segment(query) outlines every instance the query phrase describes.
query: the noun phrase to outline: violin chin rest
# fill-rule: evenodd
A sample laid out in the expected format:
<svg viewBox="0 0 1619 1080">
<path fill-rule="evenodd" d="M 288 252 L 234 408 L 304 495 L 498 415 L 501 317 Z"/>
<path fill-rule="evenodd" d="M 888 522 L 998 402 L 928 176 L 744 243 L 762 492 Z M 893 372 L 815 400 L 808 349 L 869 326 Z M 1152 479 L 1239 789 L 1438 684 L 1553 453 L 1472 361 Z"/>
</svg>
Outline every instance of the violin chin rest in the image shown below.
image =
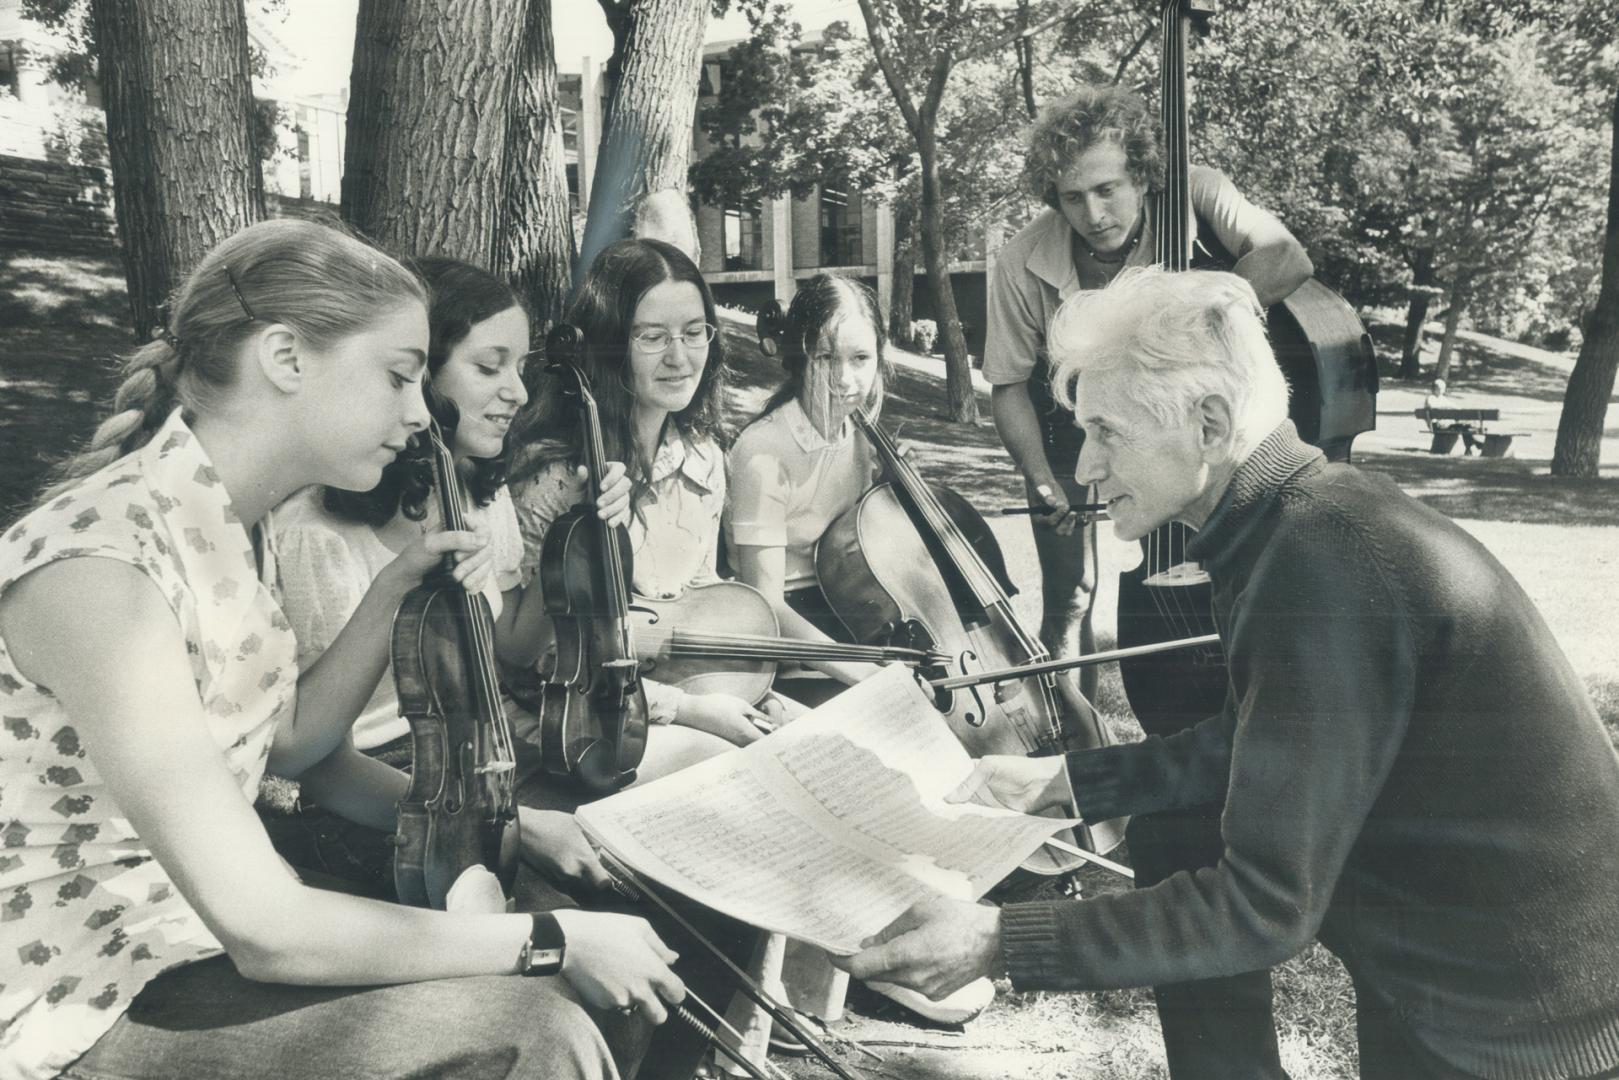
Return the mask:
<svg viewBox="0 0 1619 1080">
<path fill-rule="evenodd" d="M 618 767 L 616 756 L 610 743 L 604 739 L 594 739 L 580 752 L 573 770 L 575 775 L 586 788 L 598 794 L 612 794 L 633 782 L 636 776 L 636 769 L 622 770 Z"/>
</svg>

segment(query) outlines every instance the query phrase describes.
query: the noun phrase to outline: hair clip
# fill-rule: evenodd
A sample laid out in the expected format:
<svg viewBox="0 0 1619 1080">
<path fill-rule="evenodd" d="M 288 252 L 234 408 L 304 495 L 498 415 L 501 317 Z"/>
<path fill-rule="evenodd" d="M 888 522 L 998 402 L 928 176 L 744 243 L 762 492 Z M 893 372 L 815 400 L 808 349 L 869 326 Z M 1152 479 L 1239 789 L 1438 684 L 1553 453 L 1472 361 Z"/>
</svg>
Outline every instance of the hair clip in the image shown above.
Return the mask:
<svg viewBox="0 0 1619 1080">
<path fill-rule="evenodd" d="M 165 321 L 160 321 L 154 328 L 152 332 L 152 339 L 165 342 L 176 353 L 180 352 L 181 340 L 170 331 Z"/>
<path fill-rule="evenodd" d="M 231 286 L 243 310 L 246 317 L 249 321 L 257 321 L 257 317 L 245 298 L 231 268 L 226 264 L 224 271 Z"/>
</svg>

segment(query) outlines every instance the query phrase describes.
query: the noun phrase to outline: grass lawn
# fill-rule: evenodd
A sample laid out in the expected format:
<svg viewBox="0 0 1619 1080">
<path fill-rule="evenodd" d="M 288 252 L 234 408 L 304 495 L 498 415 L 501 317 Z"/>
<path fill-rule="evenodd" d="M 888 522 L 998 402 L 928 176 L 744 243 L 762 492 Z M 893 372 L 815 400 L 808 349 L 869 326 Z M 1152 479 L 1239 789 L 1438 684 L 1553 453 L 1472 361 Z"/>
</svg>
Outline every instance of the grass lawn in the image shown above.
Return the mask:
<svg viewBox="0 0 1619 1080">
<path fill-rule="evenodd" d="M 1516 459 L 1493 461 L 1428 455 L 1426 434 L 1411 413 L 1427 388 L 1387 379 L 1379 401 L 1379 428 L 1356 442 L 1356 458 L 1455 519 L 1480 538 L 1523 583 L 1592 690 L 1607 725 L 1619 736 L 1619 656 L 1600 632 L 1619 596 L 1619 426 L 1609 426 L 1604 442 L 1605 476 L 1589 483 L 1555 480 L 1546 475 L 1569 358 L 1470 335 L 1451 381 L 1460 406 L 1500 408 L 1511 430 L 1531 433 L 1516 443 Z M 61 257 L 0 252 L 0 323 L 8 328 L 5 358 L 0 366 L 0 495 L 0 528 L 10 523 L 31 501 L 49 463 L 86 438 L 118 382 L 113 356 L 129 348 L 121 268 L 114 255 Z M 889 1077 L 1032 1077 L 1128 1080 L 1166 1076 L 1150 995 L 1143 991 L 1080 995 L 1016 994 L 1007 991 L 989 1011 L 961 1032 L 923 1030 L 873 1014 L 850 1028 L 887 1059 L 872 1072 Z M 930 479 L 951 484 L 981 509 L 1018 503 L 1023 487 L 988 420 L 987 395 L 979 399 L 985 421 L 973 428 L 942 422 L 941 362 L 903 355 L 884 422 L 914 444 L 916 459 Z M 1277 971 L 1277 1017 L 1285 1063 L 1296 1080 L 1333 1080 L 1355 1076 L 1352 991 L 1337 961 L 1317 947 Z M 727 319 L 726 334 L 737 368 L 734 406 L 740 416 L 755 408 L 779 377 L 776 365 L 759 357 L 745 319 Z M 1025 587 L 1014 603 L 1033 626 L 1039 609 L 1037 565 L 1026 519 L 991 519 L 1013 578 Z M 1112 640 L 1115 576 L 1138 561 L 1136 545 L 1119 543 L 1104 526 L 1099 542 L 1102 569 L 1096 623 L 1104 644 Z M 1120 738 L 1137 737 L 1115 671 L 1106 669 L 1098 701 Z M 1373 322 L 1383 353 L 1395 352 L 1398 326 Z M 1121 887 L 1100 872 L 1086 872 L 1088 891 Z M 817 1067 L 797 1061 L 786 1066 L 797 1077 L 829 1076 Z"/>
</svg>

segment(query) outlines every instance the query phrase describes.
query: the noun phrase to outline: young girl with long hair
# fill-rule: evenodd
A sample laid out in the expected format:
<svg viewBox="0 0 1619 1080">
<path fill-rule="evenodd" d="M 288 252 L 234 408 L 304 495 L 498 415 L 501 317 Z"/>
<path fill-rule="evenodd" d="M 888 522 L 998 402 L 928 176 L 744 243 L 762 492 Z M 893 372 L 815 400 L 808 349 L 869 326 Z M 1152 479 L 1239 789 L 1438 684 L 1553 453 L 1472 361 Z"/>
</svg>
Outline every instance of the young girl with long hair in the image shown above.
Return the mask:
<svg viewBox="0 0 1619 1080">
<path fill-rule="evenodd" d="M 630 532 L 635 593 L 655 598 L 675 597 L 692 586 L 715 581 L 720 520 L 725 501 L 725 469 L 719 436 L 726 363 L 713 300 L 695 265 L 681 251 L 661 241 L 631 238 L 609 246 L 592 265 L 566 317 L 583 335 L 579 360 L 597 401 L 607 458 L 625 463 L 632 486 Z M 525 545 L 523 574 L 530 584 L 506 660 L 532 667 L 550 643 L 540 615 L 544 604 L 534 580 L 546 534 L 553 522 L 584 496 L 585 487 L 577 472 L 582 453 L 581 423 L 576 404 L 558 394 L 542 394 L 524 433 L 511 483 Z M 644 780 L 759 738 L 763 715 L 748 702 L 727 694 L 691 694 L 643 677 L 653 728 L 640 774 Z"/>
<path fill-rule="evenodd" d="M 390 663 L 391 621 L 403 593 L 422 576 L 410 553 L 440 526 L 429 445 L 421 438 L 383 470 L 381 482 L 364 493 L 324 485 L 303 490 L 276 510 L 276 542 L 281 554 L 284 608 L 295 632 L 305 681 L 330 688 L 332 710 L 357 715 L 352 747 L 331 755 L 301 778 L 300 800 L 340 813 L 357 826 L 306 812 L 273 826 L 283 852 L 301 866 L 311 865 L 386 896 L 391 894 L 391 851 L 377 830 L 392 831 L 394 805 L 407 788 L 411 748 L 409 724 L 401 714 Z M 529 316 L 512 286 L 484 270 L 458 260 L 434 256 L 412 262 L 430 289 L 429 336 L 425 382 L 454 418 L 442 431 L 466 495 L 465 518 L 487 542 L 473 559 L 466 583 L 489 602 L 498 647 L 510 633 L 523 597 L 518 581 L 524 545 L 505 484 L 508 432 L 528 399 L 525 377 L 530 338 Z M 606 876 L 570 815 L 523 807 L 521 833 L 529 862 L 571 879 L 603 885 Z M 626 521 L 629 487 L 621 465 L 612 467 L 598 512 L 607 520 Z M 535 718 L 508 701 L 507 714 L 524 748 L 534 736 Z M 318 680 L 327 667 L 347 672 L 343 680 Z"/>
<path fill-rule="evenodd" d="M 879 467 L 869 444 L 848 418 L 859 408 L 874 416 L 880 411 L 887 377 L 886 336 L 874 293 L 857 280 L 822 273 L 803 283 L 789 307 L 780 357 L 788 375 L 758 416 L 742 432 L 726 458 L 730 490 L 725 526 L 731 561 L 739 579 L 759 590 L 772 603 L 784 635 L 810 641 L 847 640 L 847 634 L 827 604 L 816 581 L 815 548 L 821 534 L 875 482 Z M 818 661 L 807 665 L 835 678 L 834 688 L 860 681 L 875 669 L 870 664 Z M 792 692 L 810 702 L 824 696 L 795 683 Z"/>
<path fill-rule="evenodd" d="M 284 218 L 243 229 L 204 258 L 179 290 L 163 337 L 135 353 L 112 416 L 64 471 L 66 482 L 0 538 L 0 783 L 6 821 L 0 951 L 13 958 L 0 991 L 0 1072 L 7 1076 L 617 1075 L 607 1044 L 581 1001 L 600 1009 L 634 1003 L 653 1021 L 683 992 L 666 948 L 640 919 L 565 911 L 552 916 L 452 913 L 413 908 L 304 885 L 279 860 L 251 807 L 264 768 L 296 776 L 343 745 L 354 714 L 326 678 L 347 678 L 336 666 L 300 681 L 293 633 L 277 602 L 277 558 L 270 508 L 310 483 L 366 491 L 428 421 L 419 383 L 430 343 L 420 279 L 360 240 L 315 224 Z M 481 552 L 480 537 L 439 531 L 411 543 L 397 576 L 408 581 L 450 553 Z M 536 936 L 559 928 L 567 937 L 560 977 L 513 978 Z M 480 571 L 469 557 L 456 570 L 464 585 Z"/>
</svg>

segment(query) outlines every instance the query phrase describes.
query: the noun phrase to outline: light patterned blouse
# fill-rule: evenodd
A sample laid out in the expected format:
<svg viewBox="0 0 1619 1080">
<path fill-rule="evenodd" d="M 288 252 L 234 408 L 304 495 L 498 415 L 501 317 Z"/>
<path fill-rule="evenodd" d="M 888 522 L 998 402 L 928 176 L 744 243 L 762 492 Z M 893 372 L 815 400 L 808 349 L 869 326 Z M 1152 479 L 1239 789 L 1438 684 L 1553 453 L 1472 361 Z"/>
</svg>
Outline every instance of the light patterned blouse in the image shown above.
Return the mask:
<svg viewBox="0 0 1619 1080">
<path fill-rule="evenodd" d="M 281 571 L 282 605 L 297 637 L 299 669 L 311 667 L 338 636 L 360 604 L 377 575 L 397 557 L 369 525 L 340 518 L 323 507 L 323 488 L 316 486 L 299 491 L 275 509 L 275 536 Z M 504 592 L 518 585 L 523 543 L 507 489 L 502 486 L 488 507 L 465 509 L 468 526 L 488 525 L 495 573 L 483 593 L 496 620 L 502 613 Z M 352 728 L 355 746 L 368 751 L 409 733 L 409 723 L 400 713 L 397 691 L 390 662 Z M 429 500 L 424 528 L 437 528 L 441 514 L 436 498 Z"/>
<path fill-rule="evenodd" d="M 653 461 L 648 491 L 640 495 L 628 529 L 633 557 L 633 592 L 661 600 L 677 596 L 689 587 L 718 580 L 716 566 L 720 524 L 726 493 L 724 455 L 710 438 L 687 442 L 670 423 Z M 571 463 L 559 460 L 513 488 L 512 495 L 524 543 L 521 575 L 525 586 L 536 576 L 545 538 L 555 520 L 585 498 L 585 488 Z M 682 695 L 678 689 L 643 678 L 651 720 L 661 723 L 672 723 Z"/>
<path fill-rule="evenodd" d="M 73 724 L 51 692 L 23 677 L 0 639 L 0 1008 L 0 1078 L 54 1077 L 107 1031 L 146 983 L 167 969 L 220 953 L 221 947 L 114 805 Z M 183 633 L 210 732 L 248 803 L 256 792 L 278 721 L 291 715 L 297 679 L 294 636 L 276 601 L 274 547 L 267 545 L 259 571 L 252 544 L 204 450 L 176 410 L 147 446 L 116 461 L 20 521 L 0 538 L 0 594 L 25 575 L 59 559 L 93 557 L 122 561 L 145 573 L 161 591 Z"/>
</svg>

